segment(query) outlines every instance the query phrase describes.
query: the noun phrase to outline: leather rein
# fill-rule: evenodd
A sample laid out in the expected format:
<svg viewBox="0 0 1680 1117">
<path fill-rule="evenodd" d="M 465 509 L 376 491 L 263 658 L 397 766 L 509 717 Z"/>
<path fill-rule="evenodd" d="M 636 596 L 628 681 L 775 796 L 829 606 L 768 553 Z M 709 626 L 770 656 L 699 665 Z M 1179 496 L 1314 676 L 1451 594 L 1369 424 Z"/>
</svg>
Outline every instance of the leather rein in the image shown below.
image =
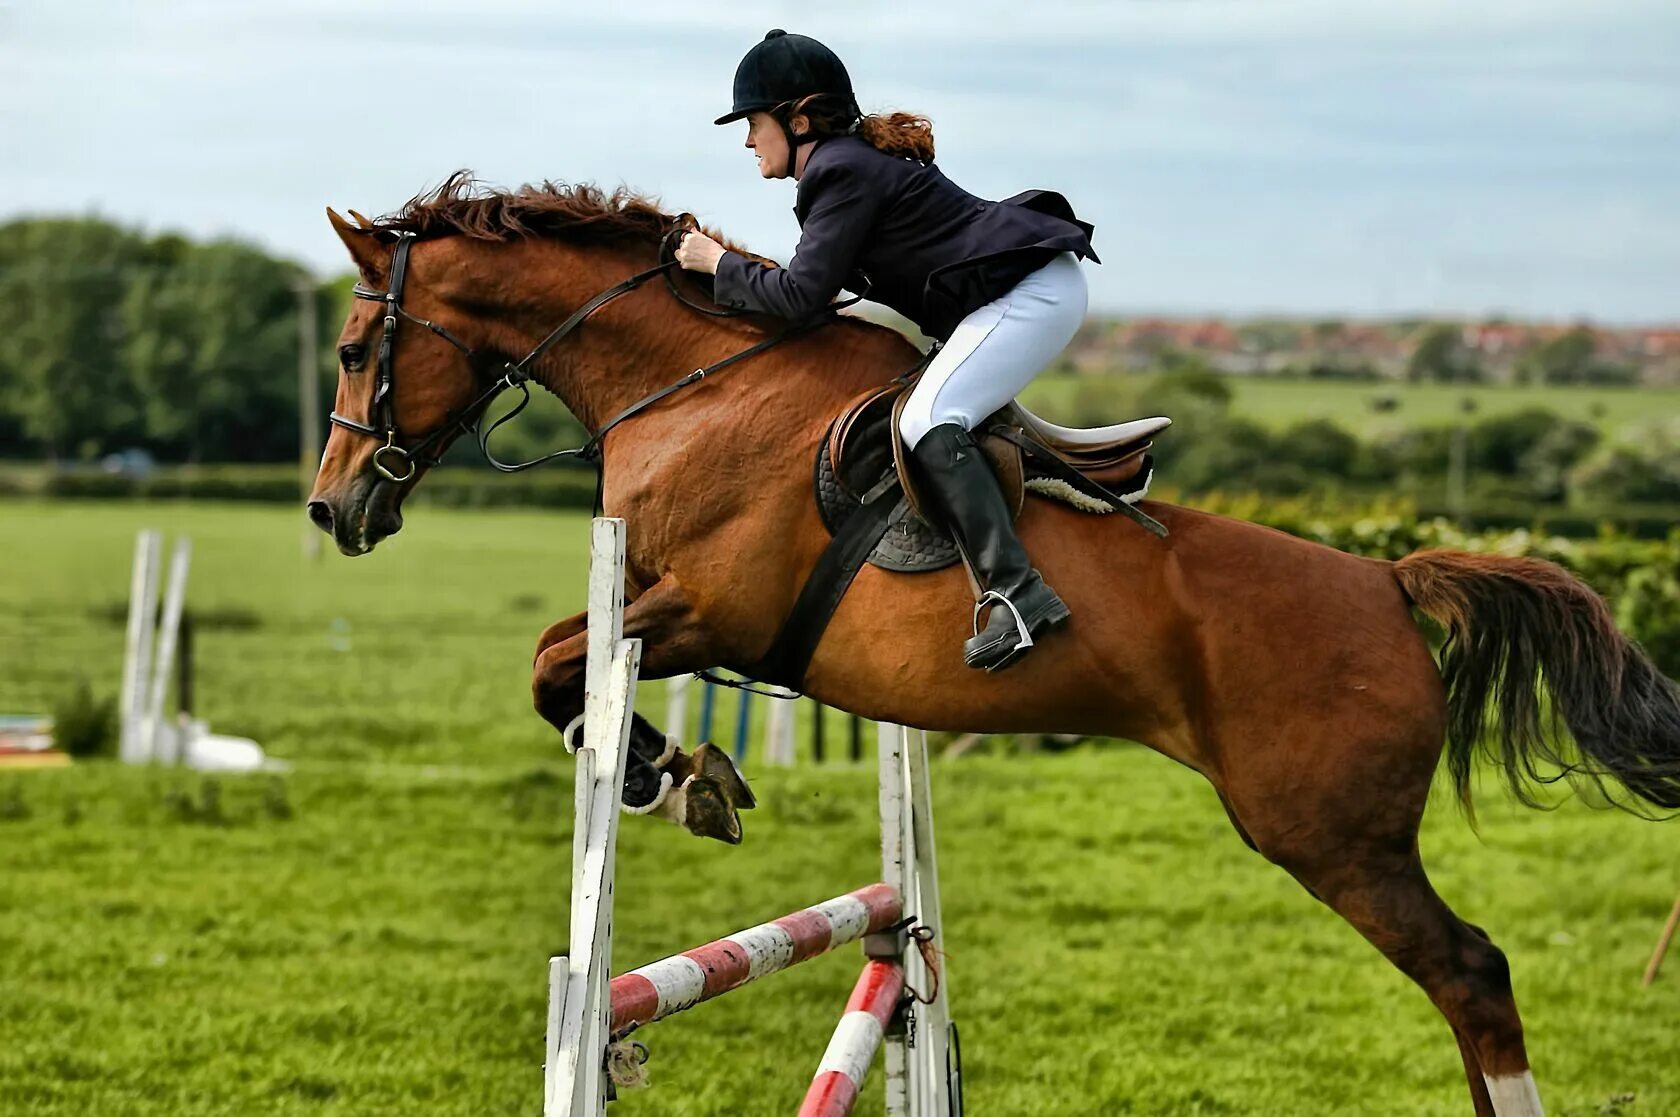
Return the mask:
<svg viewBox="0 0 1680 1117">
<path fill-rule="evenodd" d="M 418 236 L 412 232 L 400 232 L 394 247 L 387 290 L 379 291 L 358 282 L 353 287 L 354 298 L 384 303 L 385 312 L 376 361 L 376 377 L 370 420 L 365 423 L 332 411 L 330 423 L 385 442 L 373 454 L 373 466 L 384 479 L 400 484 L 413 478 L 419 466 L 434 467 L 442 458 L 429 452 L 441 442 L 472 432 L 486 461 L 500 472 L 515 473 L 561 458 L 571 457 L 600 467 L 602 440 L 611 429 L 683 388 L 823 323 L 835 310 L 858 300 L 835 303 L 718 362 L 697 368 L 672 383 L 640 399 L 611 418 L 581 446 L 554 451 L 525 462 L 506 463 L 493 456 L 488 441 L 495 430 L 518 415 L 530 401 L 531 368 L 551 348 L 581 326 L 598 308 L 662 275 L 674 298 L 689 308 L 714 317 L 736 317 L 743 311 L 708 307 L 687 298 L 676 283 L 674 247 L 692 229 L 680 225 L 660 240 L 660 263 L 612 285 L 586 301 L 518 361 L 503 361 L 486 351 L 474 349 L 444 327 L 408 312 L 401 304 L 410 251 Z M 463 408 L 449 411 L 443 424 L 411 446 L 399 445 L 394 413 L 394 346 L 399 318 L 424 327 L 460 351 L 475 370 L 491 368 L 499 375 Z M 517 389 L 523 396 L 511 410 L 485 427 L 482 421 L 492 402 L 508 389 Z M 600 508 L 600 486 L 595 503 Z"/>
</svg>

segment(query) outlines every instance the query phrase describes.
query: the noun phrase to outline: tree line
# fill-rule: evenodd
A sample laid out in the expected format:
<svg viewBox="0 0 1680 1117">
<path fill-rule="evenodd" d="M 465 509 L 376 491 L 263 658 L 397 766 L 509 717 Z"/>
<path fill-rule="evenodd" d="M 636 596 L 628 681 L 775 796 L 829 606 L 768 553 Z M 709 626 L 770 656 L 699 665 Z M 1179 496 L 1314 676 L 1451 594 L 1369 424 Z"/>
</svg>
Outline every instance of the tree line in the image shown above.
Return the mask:
<svg viewBox="0 0 1680 1117">
<path fill-rule="evenodd" d="M 317 390 L 323 403 L 331 399 L 337 374 L 334 345 L 351 301 L 352 274 L 318 282 L 297 264 L 235 239 L 197 241 L 175 234 L 150 235 L 98 218 L 20 218 L 0 225 L 0 306 L 6 307 L 5 328 L 0 330 L 0 458 L 67 463 L 96 461 L 109 453 L 139 449 L 164 462 L 278 462 L 295 460 L 299 450 L 298 370 L 301 310 L 307 299 L 315 302 Z M 581 440 L 582 428 L 556 399 L 537 392 L 529 409 L 495 436 L 498 450 L 510 458 Z M 452 465 L 477 462 L 476 449 L 461 443 L 447 457 Z"/>
<path fill-rule="evenodd" d="M 336 330 L 348 284 L 342 280 L 319 285 L 295 264 L 233 239 L 198 242 L 173 234 L 150 236 L 97 218 L 29 218 L 0 225 L 0 306 L 8 307 L 8 327 L 0 333 L 0 444 L 6 457 L 69 461 L 94 459 L 111 451 L 140 448 L 171 461 L 288 460 L 298 452 L 298 368 L 300 299 L 315 299 L 322 330 Z M 329 337 L 316 338 L 325 389 Z"/>
</svg>

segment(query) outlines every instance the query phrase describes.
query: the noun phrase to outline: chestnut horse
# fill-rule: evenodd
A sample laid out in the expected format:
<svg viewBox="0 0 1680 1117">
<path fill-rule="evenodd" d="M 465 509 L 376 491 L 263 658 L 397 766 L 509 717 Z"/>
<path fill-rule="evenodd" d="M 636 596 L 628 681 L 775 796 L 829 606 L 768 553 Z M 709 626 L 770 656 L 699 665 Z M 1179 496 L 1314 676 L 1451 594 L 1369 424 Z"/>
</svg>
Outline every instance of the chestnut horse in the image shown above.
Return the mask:
<svg viewBox="0 0 1680 1117">
<path fill-rule="evenodd" d="M 1004 674 L 965 669 L 961 647 L 973 597 L 961 568 L 914 576 L 865 567 L 846 594 L 813 659 L 803 689 L 822 702 L 866 717 L 934 730 L 1054 732 L 1135 739 L 1200 772 L 1215 788 L 1242 838 L 1348 921 L 1431 998 L 1455 1033 L 1477 1115 L 1540 1114 L 1505 958 L 1481 930 L 1457 917 L 1434 891 L 1420 861 L 1416 834 L 1445 740 L 1460 796 L 1466 796 L 1473 750 L 1483 749 L 1511 781 L 1565 768 L 1615 780 L 1650 805 L 1680 807 L 1680 691 L 1616 630 L 1602 600 L 1559 567 L 1537 560 L 1431 550 L 1390 562 L 1355 557 L 1263 527 L 1157 502 L 1145 505 L 1171 532 L 1161 540 L 1121 516 L 1093 516 L 1032 498 L 1018 522 L 1025 544 L 1074 613 L 1070 625 Z M 844 316 L 688 387 L 613 428 L 604 441 L 604 511 L 628 520 L 625 635 L 642 639 L 645 678 L 754 664 L 765 651 L 827 541 L 811 492 L 813 456 L 827 424 L 850 399 L 912 366 L 918 353 L 895 331 Z M 387 288 L 397 234 L 412 233 L 388 413 L 373 404 L 383 313 L 375 301 L 356 302 L 341 332 L 337 412 L 368 417 L 332 431 L 308 509 L 345 554 L 363 554 L 401 527 L 401 505 L 426 468 L 394 481 L 375 468 L 377 414 L 387 414 L 399 447 L 458 435 L 462 410 L 480 405 L 495 363 L 524 353 L 595 294 L 657 264 L 659 242 L 674 220 L 632 195 L 550 185 L 485 195 L 459 176 L 390 219 L 353 225 L 328 212 L 368 288 Z M 529 368 L 590 430 L 685 372 L 745 349 L 782 327 L 766 318 L 715 318 L 685 307 L 653 281 L 610 301 Z M 554 623 L 540 639 L 532 683 L 537 711 L 561 728 L 582 712 L 585 616 Z M 1412 609 L 1440 620 L 1452 636 L 1438 670 Z M 1551 721 L 1567 724 L 1577 747 L 1560 757 Z M 679 277 L 690 298 L 704 300 L 700 282 Z"/>
</svg>

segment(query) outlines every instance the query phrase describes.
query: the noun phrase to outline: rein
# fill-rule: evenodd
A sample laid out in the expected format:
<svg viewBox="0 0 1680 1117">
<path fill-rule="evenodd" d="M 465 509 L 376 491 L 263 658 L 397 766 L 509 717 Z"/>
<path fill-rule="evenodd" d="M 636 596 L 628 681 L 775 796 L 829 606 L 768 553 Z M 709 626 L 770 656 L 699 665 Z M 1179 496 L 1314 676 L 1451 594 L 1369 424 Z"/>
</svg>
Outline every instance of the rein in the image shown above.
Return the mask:
<svg viewBox="0 0 1680 1117">
<path fill-rule="evenodd" d="M 353 288 L 355 298 L 384 303 L 386 310 L 377 356 L 375 389 L 369 424 L 332 412 L 330 423 L 385 442 L 372 456 L 377 473 L 398 484 L 412 479 L 419 466 L 436 466 L 441 457 L 428 454 L 441 440 L 472 432 L 486 461 L 500 472 L 515 473 L 567 456 L 593 464 L 598 472 L 595 510 L 601 509 L 601 446 L 608 431 L 665 398 L 728 367 L 825 323 L 835 310 L 856 302 L 857 298 L 833 304 L 724 359 L 696 369 L 636 401 L 611 418 L 581 446 L 557 450 L 525 462 L 507 463 L 495 457 L 488 444 L 493 432 L 519 414 L 530 402 L 531 367 L 550 349 L 578 328 L 600 307 L 662 275 L 673 297 L 686 306 L 714 317 L 737 317 L 741 311 L 708 308 L 685 297 L 676 282 L 673 240 L 692 230 L 679 226 L 660 240 L 660 264 L 635 274 L 591 297 L 517 362 L 503 362 L 497 378 L 461 409 L 449 411 L 444 423 L 411 447 L 398 446 L 394 410 L 394 344 L 398 319 L 406 319 L 431 331 L 461 352 L 475 369 L 491 365 L 491 359 L 436 323 L 410 313 L 400 305 L 410 251 L 417 238 L 413 232 L 400 232 L 393 252 L 388 289 L 379 292 L 358 282 Z M 481 419 L 493 401 L 508 389 L 518 389 L 523 396 L 511 410 L 485 427 Z"/>
</svg>

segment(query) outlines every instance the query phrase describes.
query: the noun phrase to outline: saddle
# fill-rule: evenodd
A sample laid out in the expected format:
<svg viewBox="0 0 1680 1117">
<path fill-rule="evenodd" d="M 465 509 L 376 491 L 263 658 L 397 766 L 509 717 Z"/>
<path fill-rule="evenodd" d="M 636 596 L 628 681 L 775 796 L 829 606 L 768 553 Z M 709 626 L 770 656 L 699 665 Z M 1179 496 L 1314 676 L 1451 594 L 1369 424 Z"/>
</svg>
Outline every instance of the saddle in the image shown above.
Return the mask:
<svg viewBox="0 0 1680 1117">
<path fill-rule="evenodd" d="M 964 558 L 951 536 L 922 513 L 917 483 L 898 432 L 898 420 L 919 368 L 854 399 L 831 424 L 814 458 L 813 489 L 819 513 L 831 537 L 767 651 L 744 673 L 801 692 L 805 674 L 825 630 L 859 570 L 866 564 L 901 573 L 931 572 L 953 565 Z M 1164 416 L 1088 430 L 1060 427 L 1039 418 L 1013 402 L 975 428 L 976 440 L 996 473 L 1013 516 L 1019 516 L 1028 495 L 1055 500 L 1091 514 L 1123 513 L 1158 536 L 1166 536 L 1166 527 L 1133 505 L 1145 495 L 1153 472 L 1148 452 L 1153 435 L 1171 424 Z M 979 594 L 979 582 L 971 569 L 968 576 Z"/>
<path fill-rule="evenodd" d="M 1170 418 L 1156 417 L 1091 429 L 1064 428 L 1041 419 L 1015 401 L 985 419 L 972 433 L 995 472 L 1012 513 L 1019 516 L 1028 494 L 1057 501 L 1089 514 L 1125 513 L 1159 534 L 1159 524 L 1131 506 L 1146 495 L 1153 469 L 1148 452 L 1153 436 L 1170 425 Z M 960 561 L 960 553 L 947 531 L 923 513 L 918 481 L 910 467 L 907 449 L 897 435 L 898 419 L 914 382 L 901 379 L 859 395 L 835 418 L 818 450 L 813 481 L 817 504 L 826 529 L 834 536 L 871 493 L 895 479 L 902 495 L 888 516 L 886 531 L 868 555 L 867 563 L 898 572 L 912 573 L 939 570 Z"/>
</svg>

